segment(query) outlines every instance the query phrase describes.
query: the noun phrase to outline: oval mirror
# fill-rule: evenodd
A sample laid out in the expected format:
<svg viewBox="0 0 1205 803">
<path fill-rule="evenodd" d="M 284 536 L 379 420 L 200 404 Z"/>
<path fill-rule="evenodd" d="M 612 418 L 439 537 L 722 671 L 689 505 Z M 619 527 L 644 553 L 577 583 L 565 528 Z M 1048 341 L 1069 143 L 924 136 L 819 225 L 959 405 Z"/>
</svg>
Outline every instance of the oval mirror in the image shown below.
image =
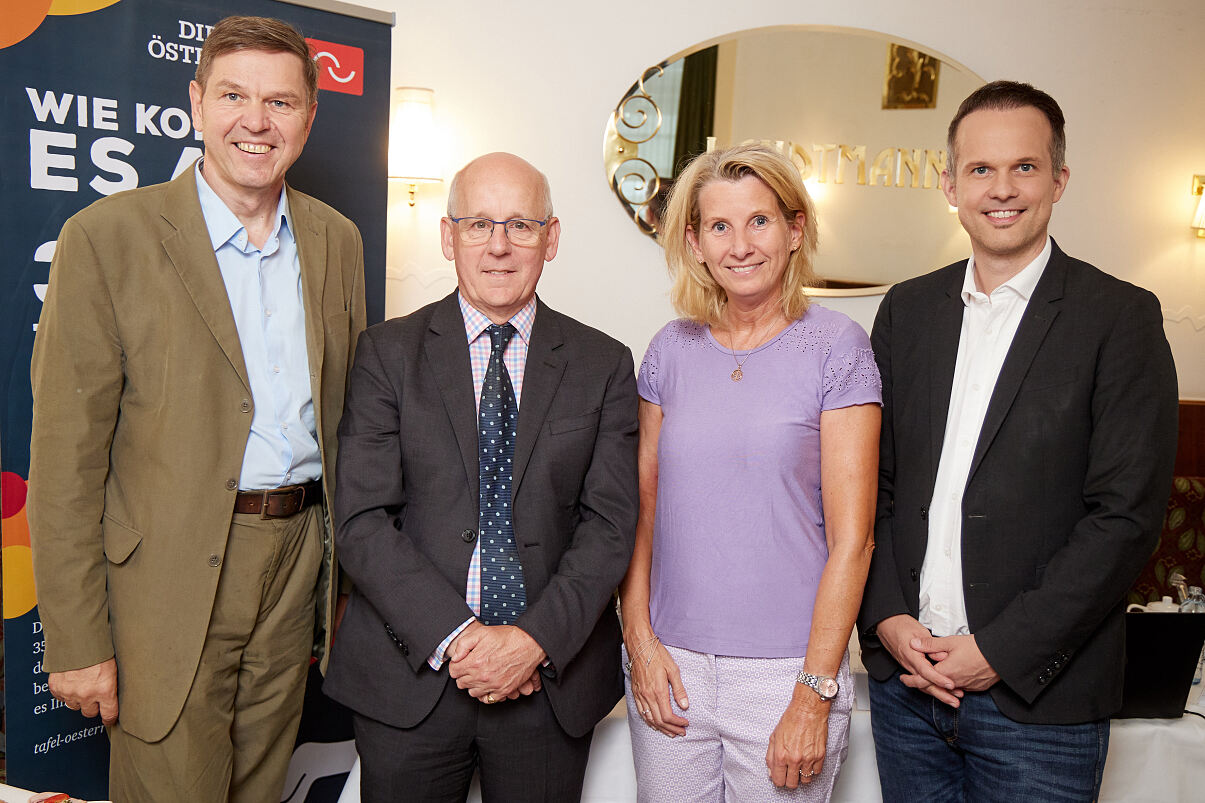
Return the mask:
<svg viewBox="0 0 1205 803">
<path fill-rule="evenodd" d="M 610 117 L 604 139 L 604 164 L 611 189 L 641 232 L 656 239 L 660 213 L 676 175 L 691 157 L 705 150 L 753 140 L 768 142 L 793 159 L 817 207 L 820 236 L 816 267 L 826 286 L 809 291 L 817 295 L 881 294 L 890 284 L 966 257 L 970 244 L 940 189 L 947 126 L 962 100 L 984 82 L 966 68 L 912 43 L 864 30 L 806 26 L 749 29 L 699 44 L 648 69 L 623 96 Z"/>
</svg>

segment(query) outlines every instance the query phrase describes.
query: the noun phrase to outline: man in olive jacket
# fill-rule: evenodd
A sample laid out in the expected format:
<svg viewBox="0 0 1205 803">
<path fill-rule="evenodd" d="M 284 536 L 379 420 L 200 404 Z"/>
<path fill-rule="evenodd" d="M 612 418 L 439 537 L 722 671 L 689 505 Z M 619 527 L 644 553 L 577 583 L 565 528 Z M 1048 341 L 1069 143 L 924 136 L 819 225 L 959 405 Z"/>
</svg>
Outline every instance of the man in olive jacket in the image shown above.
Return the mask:
<svg viewBox="0 0 1205 803">
<path fill-rule="evenodd" d="M 284 176 L 305 144 L 316 109 L 316 72 L 301 34 L 280 21 L 245 17 L 222 20 L 207 39 L 191 90 L 194 126 L 204 134 L 206 157 L 173 181 L 104 198 L 68 220 L 60 234 L 34 348 L 29 520 L 51 692 L 66 704 L 111 726 L 110 796 L 120 801 L 278 800 L 290 757 L 311 653 L 324 657 L 333 612 L 333 542 L 328 526 L 338 424 L 355 338 L 364 325 L 362 241 L 354 225 L 329 207 L 284 185 Z"/>
</svg>

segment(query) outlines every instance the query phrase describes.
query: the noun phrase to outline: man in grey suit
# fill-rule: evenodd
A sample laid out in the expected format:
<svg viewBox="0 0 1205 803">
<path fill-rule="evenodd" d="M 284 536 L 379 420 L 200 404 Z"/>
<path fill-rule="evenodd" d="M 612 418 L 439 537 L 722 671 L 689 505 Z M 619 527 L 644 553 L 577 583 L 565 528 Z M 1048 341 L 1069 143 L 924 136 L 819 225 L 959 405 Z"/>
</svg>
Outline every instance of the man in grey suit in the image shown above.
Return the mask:
<svg viewBox="0 0 1205 803">
<path fill-rule="evenodd" d="M 1068 183 L 1062 111 L 1050 96 L 1028 85 L 998 80 L 966 98 L 949 128 L 949 162 L 942 187 L 971 239 L 972 258 L 895 286 L 882 301 L 871 339 L 882 376 L 884 403 L 875 552 L 859 621 L 864 661 L 871 675 L 871 712 L 883 797 L 889 801 L 1095 800 L 1108 745 L 1108 717 L 1120 708 L 1124 657 L 1123 596 L 1153 549 L 1169 491 L 1176 436 L 1176 377 L 1156 297 L 1065 254 L 1046 233 L 1052 210 Z"/>
<path fill-rule="evenodd" d="M 611 600 L 632 552 L 637 508 L 635 387 L 632 356 L 624 345 L 547 307 L 534 294 L 544 264 L 556 255 L 560 231 L 545 177 L 520 158 L 496 152 L 473 161 L 454 177 L 441 227 L 443 254 L 455 262 L 459 290 L 440 301 L 367 330 L 358 344 L 340 436 L 335 532 L 341 562 L 355 585 L 324 686 L 326 693 L 354 710 L 364 801 L 463 800 L 478 768 L 485 800 L 574 800 L 580 796 L 592 729 L 622 695 L 619 628 Z"/>
</svg>

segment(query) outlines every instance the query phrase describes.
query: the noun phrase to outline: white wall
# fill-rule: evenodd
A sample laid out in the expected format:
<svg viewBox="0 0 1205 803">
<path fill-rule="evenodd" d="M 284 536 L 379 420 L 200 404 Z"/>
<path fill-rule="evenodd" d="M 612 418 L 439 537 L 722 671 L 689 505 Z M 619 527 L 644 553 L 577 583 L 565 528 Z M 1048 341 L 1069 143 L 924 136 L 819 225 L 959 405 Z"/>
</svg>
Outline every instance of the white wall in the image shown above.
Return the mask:
<svg viewBox="0 0 1205 803">
<path fill-rule="evenodd" d="M 638 361 L 650 337 L 672 314 L 660 248 L 637 232 L 608 189 L 602 167 L 602 133 L 613 105 L 645 67 L 703 40 L 733 31 L 776 24 L 817 24 L 865 28 L 911 40 L 966 66 L 987 80 L 1006 78 L 1029 81 L 1054 95 L 1067 113 L 1071 182 L 1054 215 L 1051 231 L 1065 250 L 1158 294 L 1179 370 L 1182 398 L 1205 397 L 1205 243 L 1189 231 L 1191 174 L 1205 172 L 1205 107 L 1195 89 L 1205 61 L 1198 46 L 1205 35 L 1205 3 L 1195 0 L 1016 0 L 1009 4 L 970 4 L 960 0 L 868 0 L 834 3 L 817 0 L 760 0 L 754 4 L 701 0 L 619 4 L 532 0 L 433 2 L 356 0 L 361 4 L 397 12 L 393 57 L 394 85 L 432 86 L 436 93 L 436 116 L 447 132 L 447 176 L 470 158 L 492 150 L 509 150 L 526 157 L 549 175 L 563 229 L 560 254 L 546 269 L 539 292 L 552 306 L 612 333 L 630 345 Z M 452 290 L 455 276 L 438 248 L 438 219 L 446 199 L 446 184 L 419 188 L 418 205 L 411 210 L 401 187 L 390 191 L 387 313 L 401 315 Z M 879 299 L 824 299 L 869 327 Z"/>
</svg>

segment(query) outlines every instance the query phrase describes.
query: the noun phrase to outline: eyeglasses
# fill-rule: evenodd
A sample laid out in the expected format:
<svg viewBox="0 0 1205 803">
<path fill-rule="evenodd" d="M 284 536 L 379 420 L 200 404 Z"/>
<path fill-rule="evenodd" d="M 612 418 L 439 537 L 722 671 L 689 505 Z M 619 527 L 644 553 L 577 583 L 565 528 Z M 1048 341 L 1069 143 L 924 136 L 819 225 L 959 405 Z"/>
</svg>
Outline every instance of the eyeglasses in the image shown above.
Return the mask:
<svg viewBox="0 0 1205 803">
<path fill-rule="evenodd" d="M 477 245 L 487 242 L 492 236 L 495 225 L 502 225 L 506 236 L 510 243 L 517 246 L 532 246 L 538 242 L 540 235 L 548 220 L 543 221 L 518 218 L 502 221 L 478 217 L 448 218 L 457 224 L 461 242 L 467 245 Z"/>
</svg>

